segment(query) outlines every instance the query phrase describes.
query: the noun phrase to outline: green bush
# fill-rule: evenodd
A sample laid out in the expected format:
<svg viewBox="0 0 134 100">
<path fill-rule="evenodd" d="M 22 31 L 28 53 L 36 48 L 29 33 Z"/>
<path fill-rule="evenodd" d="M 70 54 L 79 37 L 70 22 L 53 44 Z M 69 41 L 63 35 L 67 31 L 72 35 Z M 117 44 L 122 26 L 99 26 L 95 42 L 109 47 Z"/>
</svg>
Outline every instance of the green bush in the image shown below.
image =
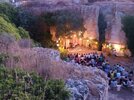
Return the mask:
<svg viewBox="0 0 134 100">
<path fill-rule="evenodd" d="M 17 39 L 24 38 L 30 38 L 29 34 L 26 30 L 21 27 L 18 28 L 13 24 L 9 21 L 7 17 L 3 15 L 4 17 L 4 18 L 0 16 L 0 34 L 5 33 L 5 32 L 9 34 Z"/>
<path fill-rule="evenodd" d="M 50 80 L 46 81 L 41 77 L 34 73 L 30 73 L 23 71 L 19 69 L 8 69 L 5 67 L 1 67 L 0 65 L 0 100 L 65 100 L 69 98 L 69 93 L 66 89 L 63 81 L 59 80 Z"/>
<path fill-rule="evenodd" d="M 0 3 L 0 14 L 3 14 L 7 16 L 12 23 L 17 24 L 18 22 L 18 18 L 17 15 L 18 17 L 18 12 L 17 8 L 16 8 L 12 5 L 8 3 Z"/>
<path fill-rule="evenodd" d="M 8 55 L 4 53 L 0 53 L 0 65 L 3 65 L 5 61 L 9 56 Z"/>
<path fill-rule="evenodd" d="M 46 82 L 45 93 L 45 100 L 68 100 L 69 99 L 69 95 L 70 95 L 68 91 L 66 91 L 65 87 L 64 89 L 65 85 L 64 87 L 64 82 L 60 80 L 54 80 L 56 81 L 50 80 Z"/>
<path fill-rule="evenodd" d="M 18 30 L 15 26 L 15 25 L 9 22 L 8 22 L 1 17 L 0 18 L 0 33 L 5 33 L 3 32 L 9 33 L 12 37 L 13 35 L 16 39 L 20 39 L 21 38 L 18 32 Z"/>
<path fill-rule="evenodd" d="M 18 33 L 20 34 L 21 38 L 30 38 L 28 31 L 27 31 L 21 27 L 18 27 Z"/>
</svg>

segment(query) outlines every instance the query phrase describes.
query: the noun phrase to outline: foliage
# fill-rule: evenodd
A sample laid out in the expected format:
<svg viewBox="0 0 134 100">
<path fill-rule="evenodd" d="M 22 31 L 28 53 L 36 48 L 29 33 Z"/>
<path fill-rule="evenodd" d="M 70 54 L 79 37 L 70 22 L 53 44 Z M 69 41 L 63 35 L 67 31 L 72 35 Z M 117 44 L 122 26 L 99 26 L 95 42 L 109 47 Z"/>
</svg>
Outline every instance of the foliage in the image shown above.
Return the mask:
<svg viewBox="0 0 134 100">
<path fill-rule="evenodd" d="M 16 24 L 17 26 L 21 24 L 22 24 L 20 20 L 20 19 L 23 19 L 23 23 L 25 22 L 24 19 L 25 19 L 24 17 L 22 18 L 19 16 L 19 13 L 21 13 L 19 9 L 18 11 L 17 8 L 16 8 L 10 4 L 6 3 L 0 3 L 0 32 L 5 32 L 10 33 L 10 35 L 15 37 L 16 39 L 25 38 L 29 38 L 29 34 L 26 30 L 21 27 L 18 27 L 17 29 Z M 23 16 L 25 15 L 24 13 Z M 27 22 L 26 24 L 28 24 Z"/>
<path fill-rule="evenodd" d="M 36 18 L 32 13 L 32 11 L 20 8 L 19 7 L 18 14 L 18 25 L 28 30 L 33 26 L 36 20 Z"/>
<path fill-rule="evenodd" d="M 19 35 L 20 33 L 21 38 L 30 38 L 28 31 L 27 31 L 23 28 L 22 27 L 18 27 Z"/>
<path fill-rule="evenodd" d="M 64 87 L 64 82 L 60 80 L 54 80 L 56 81 L 50 80 L 46 82 L 46 86 L 45 91 L 46 95 L 45 93 L 45 100 L 68 100 L 69 99 L 69 95 L 70 95 L 68 91 L 66 91 L 66 89 Z"/>
<path fill-rule="evenodd" d="M 18 17 L 18 11 L 15 7 L 10 4 L 6 3 L 0 3 L 0 14 L 4 14 L 8 17 L 11 22 L 17 24 L 18 19 L 17 15 Z"/>
<path fill-rule="evenodd" d="M 62 11 L 57 11 L 56 13 L 55 20 L 56 18 L 56 23 L 57 31 L 59 34 L 60 35 L 65 35 L 63 34 L 67 35 L 71 32 L 69 31 L 84 31 L 85 30 L 84 27 L 83 23 L 83 19 L 80 13 L 76 11 L 72 10 L 60 10 Z"/>
<path fill-rule="evenodd" d="M 8 69 L 4 67 L 0 67 L 0 100 L 33 100 L 65 100 L 69 98 L 69 93 L 66 89 L 63 81 L 59 80 L 50 80 L 46 81 L 41 77 L 34 73 L 29 73 L 25 71 L 23 71 L 19 69 Z"/>
<path fill-rule="evenodd" d="M 45 31 L 42 43 L 44 47 L 52 48 L 56 48 L 56 43 L 55 42 L 51 40 L 51 36 L 52 37 L 50 33 L 46 32 Z"/>
<path fill-rule="evenodd" d="M 8 22 L 1 17 L 0 18 L 0 32 L 2 33 L 6 32 L 10 34 L 10 35 L 15 37 L 16 39 L 20 39 L 21 38 L 19 34 L 18 30 L 15 26 L 15 25 L 9 22 Z"/>
<path fill-rule="evenodd" d="M 126 34 L 128 47 L 133 54 L 134 56 L 134 44 L 133 46 L 134 40 L 134 16 L 125 16 L 122 20 L 123 25 L 123 29 Z"/>
<path fill-rule="evenodd" d="M 57 31 L 58 35 L 69 35 L 67 34 L 71 32 L 69 31 L 84 31 L 83 18 L 82 19 L 81 14 L 73 10 L 57 10 L 59 11 L 44 13 L 46 14 L 42 14 L 42 16 L 41 16 L 44 22 L 49 26 L 56 26 Z"/>
<path fill-rule="evenodd" d="M 7 17 L 3 15 L 4 17 L 4 18 L 0 16 L 0 30 L 1 34 L 5 32 L 11 35 L 12 37 L 13 35 L 16 39 L 25 38 L 29 38 L 30 37 L 28 32 L 21 27 L 18 28 L 13 24 L 9 21 Z"/>
<path fill-rule="evenodd" d="M 0 12 L 0 16 L 5 20 L 10 23 L 11 23 L 10 19 L 4 14 L 1 14 Z"/>
<path fill-rule="evenodd" d="M 67 50 L 62 47 L 59 47 L 60 55 L 61 59 L 66 60 L 68 52 Z"/>
<path fill-rule="evenodd" d="M 56 48 L 56 43 L 51 40 L 52 38 L 51 34 L 50 33 L 51 26 L 52 27 L 56 27 L 56 32 L 57 30 L 56 37 L 63 35 L 67 35 L 73 31 L 82 31 L 84 30 L 83 19 L 80 14 L 80 13 L 77 12 L 72 10 L 73 11 L 67 10 L 59 10 L 59 11 L 43 13 L 37 18 L 36 19 L 35 23 L 31 26 L 33 26 L 31 29 L 32 36 L 36 41 L 41 43 L 43 47 L 49 47 Z"/>
<path fill-rule="evenodd" d="M 0 53 L 0 65 L 4 65 L 5 60 L 8 58 L 8 55 L 3 53 Z"/>
<path fill-rule="evenodd" d="M 48 13 L 44 13 L 40 16 L 43 21 L 49 26 L 55 26 L 55 20 L 56 22 L 55 15 L 55 14 L 51 12 L 46 12 Z"/>
<path fill-rule="evenodd" d="M 107 27 L 107 21 L 106 23 L 104 15 L 100 12 L 99 15 L 98 23 L 99 35 L 99 43 L 98 50 L 102 51 L 100 50 L 102 50 L 102 45 L 105 41 L 105 31 Z"/>
</svg>

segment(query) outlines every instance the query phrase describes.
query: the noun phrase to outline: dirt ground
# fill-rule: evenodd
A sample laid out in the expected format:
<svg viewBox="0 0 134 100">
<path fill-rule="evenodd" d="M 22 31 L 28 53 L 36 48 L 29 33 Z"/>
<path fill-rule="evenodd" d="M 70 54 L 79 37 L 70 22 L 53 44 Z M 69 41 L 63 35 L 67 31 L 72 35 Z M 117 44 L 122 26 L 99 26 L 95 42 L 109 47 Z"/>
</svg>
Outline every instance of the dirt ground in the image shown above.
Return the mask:
<svg viewBox="0 0 134 100">
<path fill-rule="evenodd" d="M 121 89 L 121 91 L 111 90 L 109 92 L 109 96 L 108 100 L 134 100 L 134 93 L 129 89 Z"/>
</svg>

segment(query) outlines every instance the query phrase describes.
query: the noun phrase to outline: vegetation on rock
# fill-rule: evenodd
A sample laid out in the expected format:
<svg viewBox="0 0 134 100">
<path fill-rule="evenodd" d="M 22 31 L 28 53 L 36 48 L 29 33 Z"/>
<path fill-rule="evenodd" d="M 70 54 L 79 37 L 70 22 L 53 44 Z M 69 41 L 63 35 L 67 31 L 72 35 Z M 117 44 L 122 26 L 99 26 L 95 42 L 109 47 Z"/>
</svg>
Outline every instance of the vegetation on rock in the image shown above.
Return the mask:
<svg viewBox="0 0 134 100">
<path fill-rule="evenodd" d="M 29 34 L 28 31 L 27 31 L 21 27 L 17 27 L 19 24 L 20 23 L 18 15 L 19 14 L 19 10 L 13 6 L 7 3 L 0 3 L 0 32 L 3 33 L 9 33 L 12 37 L 13 35 L 16 39 L 25 38 L 29 38 Z"/>
<path fill-rule="evenodd" d="M 0 99 L 3 100 L 10 100 L 8 99 L 17 100 L 67 100 L 69 97 L 69 93 L 67 89 L 66 89 L 63 81 L 61 80 L 48 80 L 46 81 L 41 77 L 34 73 L 29 73 L 25 71 L 23 71 L 19 69 L 8 69 L 5 67 L 0 66 Z"/>
<path fill-rule="evenodd" d="M 18 30 L 15 26 L 15 25 L 9 22 L 8 22 L 1 17 L 0 18 L 0 32 L 1 34 L 7 32 L 5 33 L 9 33 L 12 37 L 13 35 L 16 39 L 20 39 L 21 38 L 19 34 Z"/>
</svg>

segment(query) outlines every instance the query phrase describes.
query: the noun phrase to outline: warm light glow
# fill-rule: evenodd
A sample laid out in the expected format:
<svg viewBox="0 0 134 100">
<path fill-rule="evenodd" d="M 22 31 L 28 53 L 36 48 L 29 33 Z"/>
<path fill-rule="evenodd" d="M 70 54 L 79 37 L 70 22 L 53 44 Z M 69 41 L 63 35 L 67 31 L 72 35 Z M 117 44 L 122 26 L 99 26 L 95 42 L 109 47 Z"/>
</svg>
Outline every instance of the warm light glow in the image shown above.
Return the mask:
<svg viewBox="0 0 134 100">
<path fill-rule="evenodd" d="M 82 38 L 78 39 L 81 40 L 82 40 Z"/>
<path fill-rule="evenodd" d="M 98 43 L 99 42 L 95 42 L 96 46 Z"/>
<path fill-rule="evenodd" d="M 76 34 L 73 36 L 76 37 Z"/>
<path fill-rule="evenodd" d="M 79 35 L 80 37 L 82 33 L 82 32 L 80 30 Z"/>
<path fill-rule="evenodd" d="M 59 47 L 59 44 L 57 44 L 57 47 Z"/>
<path fill-rule="evenodd" d="M 91 37 L 88 39 L 92 40 L 94 38 Z"/>
<path fill-rule="evenodd" d="M 56 42 L 58 43 L 60 41 L 57 40 Z"/>
<path fill-rule="evenodd" d="M 79 33 L 79 36 L 81 36 L 81 33 Z"/>
<path fill-rule="evenodd" d="M 60 40 L 60 39 L 61 38 L 57 39 Z"/>
<path fill-rule="evenodd" d="M 120 51 L 121 47 L 121 45 L 117 44 L 113 44 L 113 46 L 116 51 Z"/>
<path fill-rule="evenodd" d="M 86 41 L 89 42 L 89 40 Z"/>
</svg>

